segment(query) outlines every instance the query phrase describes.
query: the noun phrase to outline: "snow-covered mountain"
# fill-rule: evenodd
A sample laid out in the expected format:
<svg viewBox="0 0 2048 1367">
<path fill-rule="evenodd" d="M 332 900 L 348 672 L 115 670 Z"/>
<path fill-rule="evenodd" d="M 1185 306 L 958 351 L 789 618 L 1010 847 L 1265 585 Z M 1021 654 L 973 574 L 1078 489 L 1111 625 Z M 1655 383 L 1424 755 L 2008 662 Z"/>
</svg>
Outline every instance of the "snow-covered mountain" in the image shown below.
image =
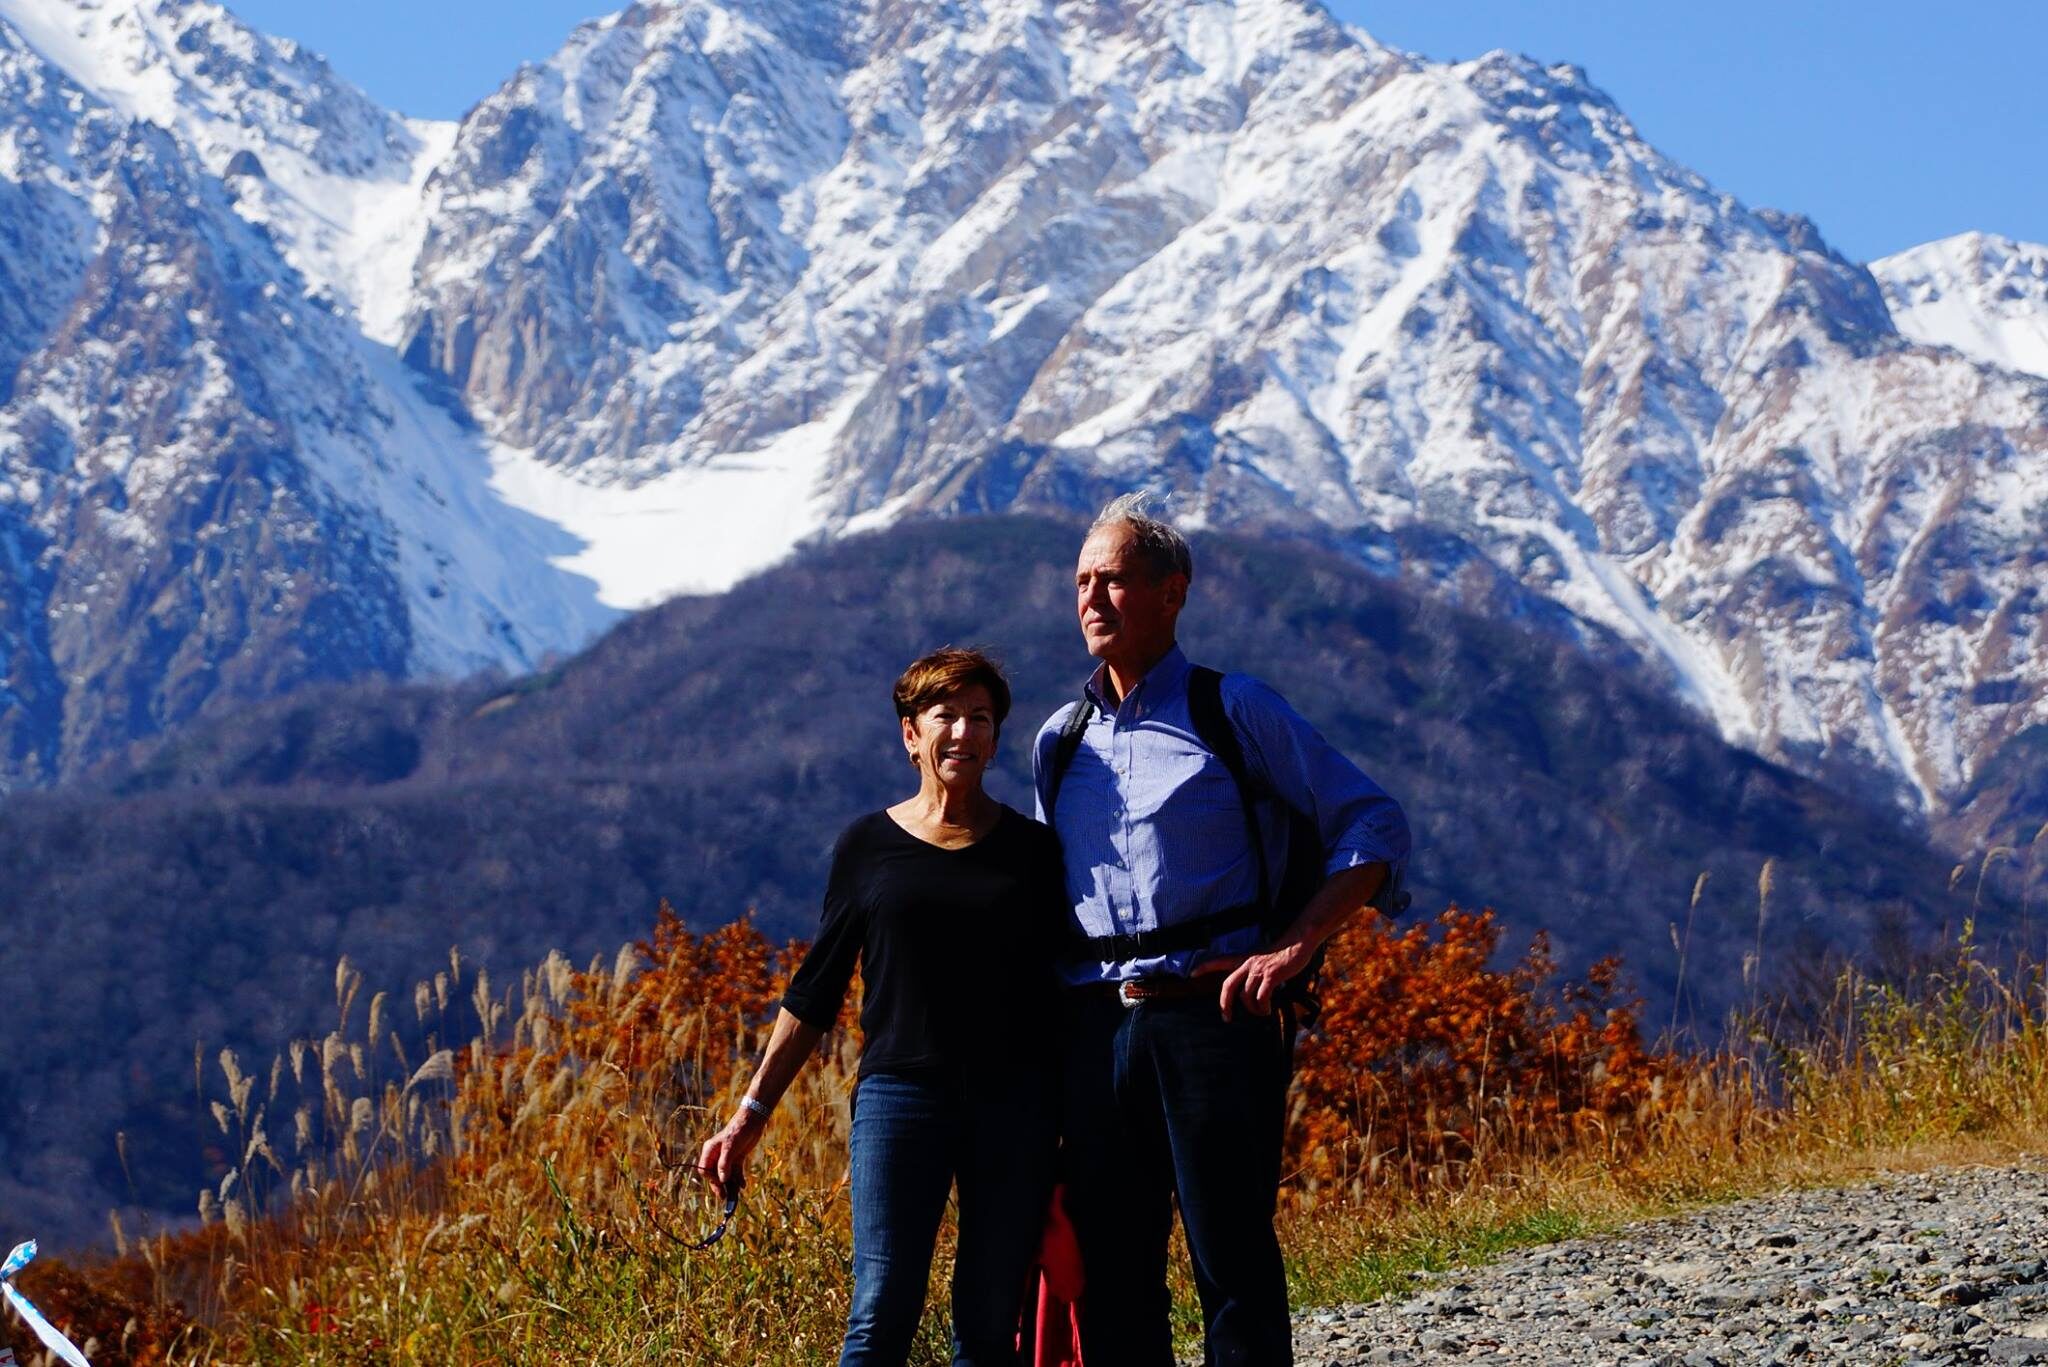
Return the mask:
<svg viewBox="0 0 2048 1367">
<path fill-rule="evenodd" d="M 217 4 L 182 0 L 0 0 L 0 19 L 65 71 L 68 78 L 124 118 L 151 122 L 167 130 L 205 173 L 231 181 L 241 217 L 270 229 L 287 259 L 318 296 L 356 309 L 372 336 L 390 340 L 421 234 L 421 182 L 447 150 L 455 125 L 406 120 L 383 110 L 294 42 L 258 35 Z"/>
<path fill-rule="evenodd" d="M 1112 485 L 1171 487 L 1196 521 L 1320 529 L 1365 555 L 1524 613 L 1550 603 L 1648 653 L 1733 737 L 1811 768 L 1877 773 L 1914 801 L 1956 792 L 1983 754 L 2044 715 L 2042 633 L 2032 591 L 2048 486 L 2044 387 L 1907 342 L 1866 270 L 1833 254 L 1806 221 L 1747 209 L 1657 153 L 1580 73 L 1501 55 L 1437 66 L 1379 46 L 1306 2 L 793 6 L 698 2 L 639 6 L 579 34 L 472 112 L 436 180 L 406 355 L 459 387 L 490 430 L 585 478 L 658 488 L 744 459 L 750 479 L 809 492 L 808 520 L 833 529 L 921 511 L 1032 504 L 1082 507 Z"/>
<path fill-rule="evenodd" d="M 1983 233 L 1967 233 L 1914 248 L 1872 263 L 1871 269 L 1882 288 L 1896 325 L 1904 335 L 1931 345 L 1953 347 L 1992 365 L 2048 378 L 2048 247 Z"/>
<path fill-rule="evenodd" d="M 66 119 L 124 129 L 182 168 L 215 239 L 234 242 L 299 330 L 245 338 L 252 374 L 297 364 L 295 382 L 226 388 L 278 431 L 276 466 L 303 470 L 364 533 L 357 602 L 385 603 L 371 636 L 443 642 L 387 649 L 371 667 L 430 671 L 572 644 L 606 611 L 729 582 L 807 538 L 923 513 L 1023 506 L 1074 510 L 1136 483 L 1174 491 L 1186 521 L 1311 535 L 1479 604 L 1642 655 L 1742 744 L 1940 812 L 2013 737 L 2048 720 L 2048 650 L 2039 591 L 2048 557 L 2048 382 L 1959 352 L 1901 299 L 2002 299 L 1990 268 L 1949 259 L 1875 279 L 1798 218 L 1744 207 L 1655 151 L 1579 72 L 1502 55 L 1439 66 L 1379 45 L 1309 1 L 699 0 L 635 4 L 517 74 L 452 130 L 386 115 L 291 45 L 257 37 L 200 0 L 0 0 L 0 15 L 84 93 L 59 99 Z M 80 293 L 0 247 L 0 318 L 63 312 Z M 90 257 L 107 221 L 100 196 L 57 194 L 33 250 Z M 13 390 L 8 427 L 111 411 L 106 390 L 46 402 Z M 35 555 L 63 558 L 78 517 L 41 498 Z M 47 696 L 80 677 L 75 658 L 28 648 Z M 47 176 L 16 154 L 0 193 L 49 195 Z M 399 353 L 475 425 L 443 415 L 392 364 Z M 66 617 L 29 603 L 16 632 Z M 22 464 L 25 438 L 0 435 L 0 460 Z"/>
<path fill-rule="evenodd" d="M 349 222 L 321 217 L 348 197 L 317 198 L 322 185 L 410 173 L 406 129 L 330 77 L 318 61 L 258 38 L 209 5 L 0 2 L 0 541 L 0 781 L 44 781 L 211 705 L 272 694 L 312 680 L 527 665 L 606 619 L 584 584 L 547 564 L 573 544 L 557 529 L 509 508 L 489 491 L 489 452 L 463 419 L 428 402 L 390 350 L 366 338 L 348 297 L 349 277 L 305 274 L 344 261 L 309 225 L 347 241 Z"/>
</svg>

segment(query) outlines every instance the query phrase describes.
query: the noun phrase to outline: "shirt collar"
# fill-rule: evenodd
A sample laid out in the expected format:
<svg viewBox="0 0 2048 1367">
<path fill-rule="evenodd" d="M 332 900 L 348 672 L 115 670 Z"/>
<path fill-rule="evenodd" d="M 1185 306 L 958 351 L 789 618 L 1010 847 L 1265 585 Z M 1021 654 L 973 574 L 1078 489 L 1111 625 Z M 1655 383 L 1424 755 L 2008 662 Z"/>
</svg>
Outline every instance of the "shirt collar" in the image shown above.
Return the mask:
<svg viewBox="0 0 2048 1367">
<path fill-rule="evenodd" d="M 1140 696 L 1151 699 L 1162 699 L 1183 686 L 1191 666 L 1177 642 L 1146 674 L 1129 696 Z M 1106 665 L 1099 665 L 1088 681 L 1085 692 L 1104 716 L 1114 716 L 1119 709 L 1109 701 Z"/>
</svg>

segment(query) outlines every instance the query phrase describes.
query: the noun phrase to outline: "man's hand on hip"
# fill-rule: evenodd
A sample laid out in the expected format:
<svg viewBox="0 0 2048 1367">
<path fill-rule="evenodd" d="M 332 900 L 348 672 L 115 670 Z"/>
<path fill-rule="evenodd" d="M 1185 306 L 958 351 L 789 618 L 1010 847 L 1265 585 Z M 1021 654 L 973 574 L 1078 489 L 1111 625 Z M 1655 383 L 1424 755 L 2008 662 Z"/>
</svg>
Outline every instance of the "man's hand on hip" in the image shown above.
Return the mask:
<svg viewBox="0 0 2048 1367">
<path fill-rule="evenodd" d="M 1328 878 L 1279 941 L 1268 950 L 1247 956 L 1219 958 L 1193 968 L 1193 976 L 1224 974 L 1219 1003 L 1224 1019 L 1232 1019 L 1235 1007 L 1240 1004 L 1258 1016 L 1270 1014 L 1283 986 L 1308 968 L 1316 950 L 1350 918 L 1372 902 L 1390 871 L 1385 863 L 1370 863 L 1342 870 Z"/>
<path fill-rule="evenodd" d="M 1239 1005 L 1256 1015 L 1271 1015 L 1282 987 L 1307 968 L 1313 955 L 1313 947 L 1298 942 L 1278 945 L 1267 951 L 1247 956 L 1230 956 L 1200 964 L 1192 970 L 1193 977 L 1222 975 L 1218 1005 L 1224 1018 L 1230 1021 Z"/>
</svg>

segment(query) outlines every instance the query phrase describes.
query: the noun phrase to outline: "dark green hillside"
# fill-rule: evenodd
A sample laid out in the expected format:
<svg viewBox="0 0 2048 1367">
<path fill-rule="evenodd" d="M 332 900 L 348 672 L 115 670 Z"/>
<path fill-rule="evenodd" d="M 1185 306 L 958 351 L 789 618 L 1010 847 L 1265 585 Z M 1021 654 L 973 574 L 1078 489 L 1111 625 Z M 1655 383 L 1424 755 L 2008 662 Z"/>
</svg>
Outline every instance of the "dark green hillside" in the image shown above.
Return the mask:
<svg viewBox="0 0 2048 1367">
<path fill-rule="evenodd" d="M 144 1202 L 187 1211 L 206 1131 L 190 1104 L 194 1041 L 260 1058 L 289 1034 L 329 1026 L 335 957 L 349 953 L 375 987 L 405 988 L 443 963 L 452 943 L 502 976 L 559 947 L 582 959 L 639 934 L 662 896 L 703 926 L 754 908 L 774 934 L 807 933 L 836 831 L 851 817 L 908 791 L 887 692 L 903 662 L 942 641 L 989 643 L 1008 660 L 1018 693 L 998 795 L 1027 806 L 1026 737 L 1086 672 L 1069 590 L 1077 530 L 1040 520 L 924 523 L 829 546 L 710 599 L 679 601 L 628 620 L 587 652 L 541 678 L 439 689 L 370 685 L 299 695 L 186 731 L 79 790 L 19 797 L 0 807 L 0 916 L 11 942 L 0 962 L 0 1000 L 33 1005 L 12 1027 L 8 1104 L 0 1113 L 0 1211 L 25 1227 L 77 1237 L 122 1188 L 111 1134 L 131 1131 Z M 1580 651 L 1424 600 L 1322 552 L 1205 537 L 1185 635 L 1197 659 L 1265 675 L 1409 806 L 1420 844 L 1412 881 L 1421 910 L 1455 900 L 1501 907 L 1518 938 L 1547 927 L 1568 966 L 1619 951 L 1650 996 L 1652 1024 L 1668 1020 L 1675 960 L 1671 939 L 1699 872 L 1711 872 L 1686 971 L 1686 1014 L 1708 1023 L 1744 994 L 1741 955 L 1756 944 L 1757 874 L 1767 856 L 1779 860 L 1765 937 L 1766 975 L 1826 950 L 1894 950 L 1907 927 L 1940 924 L 1948 867 L 1890 819 L 1726 746 L 1646 682 L 1592 662 Z"/>
</svg>

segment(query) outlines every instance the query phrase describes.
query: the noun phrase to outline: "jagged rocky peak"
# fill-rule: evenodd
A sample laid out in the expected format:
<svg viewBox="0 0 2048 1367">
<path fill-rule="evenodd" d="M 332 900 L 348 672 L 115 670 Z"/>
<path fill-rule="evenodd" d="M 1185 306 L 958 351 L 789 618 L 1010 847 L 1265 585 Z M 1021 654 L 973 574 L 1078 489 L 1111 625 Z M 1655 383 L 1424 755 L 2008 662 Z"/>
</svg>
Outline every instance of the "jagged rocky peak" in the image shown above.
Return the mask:
<svg viewBox="0 0 2048 1367">
<path fill-rule="evenodd" d="M 365 339 L 352 312 L 307 297 L 306 248 L 328 241 L 351 245 L 350 218 L 320 219 L 330 240 L 284 231 L 318 219 L 267 175 L 308 165 L 287 147 L 264 147 L 265 179 L 216 175 L 185 129 L 134 116 L 67 74 L 92 64 L 0 19 L 0 378 L 0 786 L 54 780 L 133 740 L 222 704 L 270 696 L 315 680 L 529 666 L 542 651 L 583 636 L 609 613 L 585 611 L 588 594 L 546 561 L 547 532 L 486 493 L 489 467 L 472 431 L 414 391 L 394 358 Z M 337 195 L 325 208 L 365 202 Z"/>
<path fill-rule="evenodd" d="M 234 183 L 238 216 L 271 232 L 300 281 L 294 289 L 355 314 L 366 333 L 383 342 L 395 335 L 421 234 L 422 183 L 452 138 L 454 125 L 410 120 L 384 110 L 297 43 L 256 33 L 212 0 L 0 0 L 0 22 L 12 23 L 28 41 L 109 110 L 168 129 L 195 164 Z"/>
<path fill-rule="evenodd" d="M 324 60 L 291 40 L 259 34 L 212 0 L 0 0 L 0 18 L 5 18 L 95 94 L 126 114 L 169 127 L 197 145 L 216 169 L 241 150 L 286 146 L 324 173 L 352 177 L 373 176 L 410 161 L 418 146 L 405 121 L 378 106 L 333 73 Z"/>
<path fill-rule="evenodd" d="M 1993 234 L 1972 232 L 1938 240 L 1874 262 L 1872 268 L 1901 331 L 1928 344 L 1952 347 L 1988 363 L 2048 378 L 2048 245 L 2022 242 Z"/>
<path fill-rule="evenodd" d="M 428 191 L 432 220 L 417 264 L 416 298 L 400 342 L 408 361 L 445 376 L 494 413 L 501 435 L 571 462 L 632 453 L 655 465 L 667 420 L 681 421 L 697 406 L 697 357 L 733 349 L 734 335 L 788 288 L 805 257 L 797 206 L 785 200 L 831 165 L 827 150 L 845 142 L 825 41 L 792 46 L 781 30 L 812 34 L 817 20 L 798 21 L 798 6 L 646 4 L 581 27 L 549 62 L 527 67 L 470 113 Z M 641 399 L 650 390 L 656 408 L 650 422 Z"/>
<path fill-rule="evenodd" d="M 420 261 L 418 300 L 405 328 L 407 357 L 459 384 L 505 436 L 555 460 L 628 480 L 760 443 L 853 401 L 848 363 L 889 349 L 906 291 L 954 281 L 919 262 L 927 249 L 1002 212 L 988 194 L 1003 184 L 1029 216 L 1056 201 L 1019 193 L 1037 155 L 1056 161 L 1038 181 L 1070 185 L 1057 203 L 1114 192 L 1133 202 L 1120 219 L 1151 215 L 1150 202 L 1202 194 L 1180 153 L 1187 138 L 1230 134 L 1255 96 L 1313 68 L 1313 57 L 1365 50 L 1317 6 L 1287 0 L 1228 5 L 873 4 L 830 8 L 697 3 L 636 6 L 579 30 L 550 62 L 526 69 L 472 113 L 434 186 L 435 220 Z M 1120 251 L 1104 222 L 1088 254 Z M 1134 241 L 1157 244 L 1160 229 L 1134 222 Z"/>
<path fill-rule="evenodd" d="M 1957 480 L 2034 478 L 2037 418 L 1991 463 L 1963 461 L 1985 409 L 2029 415 L 2029 397 L 1907 344 L 1872 277 L 1799 216 L 1747 208 L 1656 151 L 1579 69 L 1502 54 L 1438 65 L 1383 48 L 1310 3 L 867 6 L 830 10 L 806 47 L 773 22 L 700 0 L 640 8 L 590 28 L 479 107 L 443 171 L 408 328 L 410 359 L 457 384 L 492 431 L 591 482 L 628 485 L 773 452 L 795 535 L 929 510 L 1078 505 L 1133 482 L 1172 488 L 1192 521 L 1303 530 L 1489 603 L 1633 643 L 1735 738 L 1806 765 L 1863 765 L 1917 800 L 1956 788 L 1980 753 L 2041 704 L 2038 679 L 1997 719 L 1918 665 L 1977 629 L 1901 605 L 1930 602 L 1923 541 L 1872 532 L 1939 508 L 1973 518 Z M 2009 536 L 1985 536 L 1984 595 L 2006 603 L 2025 577 Z"/>
</svg>

